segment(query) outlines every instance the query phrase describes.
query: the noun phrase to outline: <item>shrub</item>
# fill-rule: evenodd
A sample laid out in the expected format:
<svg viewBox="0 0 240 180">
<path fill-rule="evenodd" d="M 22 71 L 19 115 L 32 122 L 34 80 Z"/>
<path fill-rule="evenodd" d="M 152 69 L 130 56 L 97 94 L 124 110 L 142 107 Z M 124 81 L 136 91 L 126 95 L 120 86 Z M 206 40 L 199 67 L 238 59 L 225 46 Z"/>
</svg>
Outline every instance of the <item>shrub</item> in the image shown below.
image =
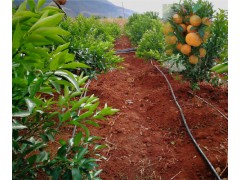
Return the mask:
<svg viewBox="0 0 240 180">
<path fill-rule="evenodd" d="M 159 20 L 158 15 L 158 13 L 154 12 L 147 12 L 143 14 L 139 14 L 135 13 L 127 19 L 129 20 L 125 26 L 125 31 L 126 33 L 130 38 L 133 44 L 137 45 L 140 41 L 143 36 L 144 33 L 148 30 L 153 29 L 156 20 Z"/>
<path fill-rule="evenodd" d="M 111 115 L 119 111 L 106 106 L 102 109 L 98 109 L 99 99 L 93 95 L 84 97 L 86 89 L 83 87 L 88 78 L 83 76 L 77 76 L 69 71 L 69 69 L 82 68 L 89 68 L 85 64 L 74 61 L 74 54 L 69 53 L 69 45 L 63 38 L 71 34 L 59 27 L 60 20 L 62 21 L 64 14 L 54 7 L 46 7 L 40 10 L 45 1 L 39 0 L 36 5 L 33 0 L 29 0 L 23 2 L 16 11 L 13 11 L 12 24 L 13 29 L 12 64 L 12 134 L 12 171 L 13 179 L 36 179 L 40 170 L 55 179 L 98 179 L 98 174 L 102 171 L 97 169 L 97 161 L 103 158 L 97 153 L 105 145 L 99 145 L 96 140 L 100 137 L 91 136 L 87 125 L 99 126 L 96 120 L 103 120 L 105 116 Z M 62 126 L 72 127 L 77 126 L 80 131 L 75 133 L 70 139 L 57 141 L 55 139 L 56 134 L 60 133 Z M 56 154 L 49 154 L 49 141 L 55 142 L 56 146 Z M 28 4 L 30 10 L 26 9 Z"/>
<path fill-rule="evenodd" d="M 120 27 L 116 24 L 112 23 L 102 22 L 93 17 L 87 18 L 81 15 L 76 18 L 77 19 L 71 18 L 66 18 L 68 19 L 60 24 L 63 28 L 71 33 L 71 36 L 66 40 L 70 41 L 70 52 L 75 54 L 75 61 L 82 62 L 86 64 L 92 68 L 90 69 L 83 69 L 86 75 L 93 77 L 97 74 L 104 72 L 111 68 L 117 67 L 117 63 L 121 62 L 122 60 L 120 57 L 115 55 L 113 48 L 114 44 L 113 43 L 116 38 L 120 35 Z"/>
<path fill-rule="evenodd" d="M 155 24 L 153 28 L 151 30 L 147 30 L 143 35 L 143 36 L 140 41 L 136 53 L 138 57 L 141 57 L 147 59 L 154 59 L 158 60 L 162 59 L 164 51 L 165 51 L 164 46 L 164 37 L 162 31 L 162 27 L 161 23 L 157 20 L 155 20 Z"/>
<path fill-rule="evenodd" d="M 197 83 L 203 81 L 203 80 L 210 81 L 212 77 L 211 76 L 210 69 L 216 62 L 216 58 L 220 57 L 223 50 L 227 43 L 227 18 L 221 9 L 220 11 L 221 17 L 218 12 L 215 16 L 214 11 L 211 3 L 207 1 L 199 0 L 196 3 L 191 0 L 185 0 L 180 4 L 175 3 L 172 7 L 172 15 L 168 19 L 168 24 L 171 24 L 171 27 L 167 27 L 167 29 L 174 29 L 174 32 L 165 30 L 162 32 L 168 32 L 165 37 L 166 39 L 170 36 L 177 36 L 177 42 L 173 44 L 169 44 L 166 49 L 172 49 L 175 57 L 179 53 L 179 58 L 174 60 L 176 64 L 183 64 L 186 70 L 182 71 L 186 79 L 190 81 L 193 88 L 198 88 Z M 181 47 L 179 50 L 178 44 L 187 44 L 191 46 L 191 50 L 188 54 L 183 52 Z M 176 17 L 181 18 L 181 22 L 176 21 Z M 184 27 L 187 27 L 187 31 L 186 31 Z M 183 28 L 183 23 L 185 24 Z"/>
</svg>

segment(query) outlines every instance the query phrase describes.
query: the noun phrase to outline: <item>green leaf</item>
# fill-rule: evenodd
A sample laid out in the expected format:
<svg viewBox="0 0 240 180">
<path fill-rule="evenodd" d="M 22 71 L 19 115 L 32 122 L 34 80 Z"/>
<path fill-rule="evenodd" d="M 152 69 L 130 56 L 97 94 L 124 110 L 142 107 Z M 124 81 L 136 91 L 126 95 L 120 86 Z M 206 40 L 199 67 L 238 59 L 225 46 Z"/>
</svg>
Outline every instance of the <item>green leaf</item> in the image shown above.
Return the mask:
<svg viewBox="0 0 240 180">
<path fill-rule="evenodd" d="M 83 92 L 73 92 L 70 96 L 70 98 L 77 97 L 75 96 L 80 96 Z"/>
<path fill-rule="evenodd" d="M 74 146 L 76 146 L 80 143 L 82 136 L 82 132 L 80 132 L 77 134 L 76 135 L 74 138 Z"/>
<path fill-rule="evenodd" d="M 93 112 L 94 111 L 96 110 L 99 105 L 100 102 L 98 100 L 98 102 L 90 106 L 89 110 Z"/>
<path fill-rule="evenodd" d="M 82 148 L 79 152 L 77 156 L 77 159 L 80 160 L 83 158 L 87 151 L 87 148 Z"/>
<path fill-rule="evenodd" d="M 92 125 L 95 127 L 99 127 L 99 124 L 95 122 L 90 120 L 86 120 L 85 123 Z"/>
<path fill-rule="evenodd" d="M 22 111 L 20 112 L 16 112 L 12 114 L 12 117 L 26 117 L 30 115 L 30 112 L 26 111 Z M 21 126 L 17 127 L 19 126 L 15 125 L 15 129 L 20 128 L 21 128 Z"/>
<path fill-rule="evenodd" d="M 57 155 L 61 157 L 65 157 L 65 156 L 67 152 L 67 145 L 63 145 L 57 152 Z"/>
<path fill-rule="evenodd" d="M 53 88 L 52 90 L 52 87 L 40 87 L 40 90 L 38 92 L 44 93 L 48 94 L 53 95 L 53 92 L 55 92 Z"/>
<path fill-rule="evenodd" d="M 50 70 L 55 70 L 59 69 L 60 66 L 65 63 L 65 56 L 67 52 L 65 50 L 64 52 L 60 52 L 57 54 L 53 56 L 52 60 L 49 65 Z"/>
<path fill-rule="evenodd" d="M 89 80 L 87 79 L 90 77 L 86 76 L 82 78 L 79 78 L 78 82 L 79 86 L 81 86 L 87 81 L 85 80 Z"/>
<path fill-rule="evenodd" d="M 37 9 L 38 11 L 42 6 L 42 5 L 46 3 L 46 0 L 38 0 Z"/>
<path fill-rule="evenodd" d="M 214 71 L 217 73 L 224 73 L 228 72 L 228 65 L 227 64 L 223 66 L 223 67 L 216 70 Z"/>
<path fill-rule="evenodd" d="M 30 165 L 34 164 L 37 158 L 37 155 L 36 154 L 31 156 L 26 160 L 28 161 Z"/>
<path fill-rule="evenodd" d="M 103 170 L 99 170 L 95 172 L 93 176 L 94 176 L 94 180 L 102 171 Z"/>
<path fill-rule="evenodd" d="M 64 97 L 67 98 L 69 97 L 70 92 L 68 86 L 64 86 Z"/>
<path fill-rule="evenodd" d="M 26 126 L 21 124 L 14 120 L 13 119 L 12 128 L 14 130 L 25 129 L 28 127 Z M 17 117 L 22 117 L 20 116 L 14 116 Z M 24 117 L 25 117 L 25 116 L 24 115 Z"/>
<path fill-rule="evenodd" d="M 90 68 L 90 67 L 83 63 L 77 62 L 70 62 L 72 63 L 65 64 L 61 66 L 60 67 L 60 68 L 64 69 L 68 69 L 83 68 Z"/>
<path fill-rule="evenodd" d="M 48 136 L 44 134 L 41 134 L 40 136 L 44 142 L 48 142 L 49 140 Z"/>
<path fill-rule="evenodd" d="M 80 123 L 75 120 L 71 121 L 67 124 L 75 125 L 79 127 L 80 127 Z"/>
<path fill-rule="evenodd" d="M 56 54 L 65 50 L 69 47 L 70 43 L 69 41 L 68 43 L 62 44 L 64 45 L 59 45 L 56 50 L 52 52 L 52 54 Z"/>
<path fill-rule="evenodd" d="M 20 23 L 18 23 L 14 32 L 13 37 L 13 42 L 12 43 L 13 49 L 18 49 L 19 48 L 21 44 L 22 34 L 21 28 L 19 24 Z"/>
<path fill-rule="evenodd" d="M 200 9 L 202 8 L 202 5 L 199 3 L 195 4 L 192 8 L 194 14 L 195 13 Z"/>
<path fill-rule="evenodd" d="M 58 93 L 62 92 L 61 91 L 61 88 L 59 84 L 55 81 L 51 80 L 48 81 L 51 83 Z"/>
<path fill-rule="evenodd" d="M 221 73 L 228 72 L 228 62 L 223 62 L 225 63 L 219 64 L 211 68 L 210 70 L 215 71 L 217 73 Z"/>
<path fill-rule="evenodd" d="M 89 111 L 86 112 L 80 115 L 77 119 L 77 120 L 81 120 L 85 119 L 89 117 L 93 114 L 93 112 L 89 110 Z"/>
<path fill-rule="evenodd" d="M 63 28 L 57 27 L 41 27 L 32 32 L 33 33 L 39 34 L 45 36 L 50 37 L 54 34 L 55 35 L 59 35 L 66 36 L 70 34 L 68 31 L 61 29 Z M 70 43 L 65 43 L 68 44 Z"/>
<path fill-rule="evenodd" d="M 42 143 L 38 143 L 36 144 L 30 148 L 23 152 L 23 156 L 24 156 L 30 153 L 31 152 L 43 147 L 45 145 Z"/>
<path fill-rule="evenodd" d="M 39 90 L 44 80 L 43 81 L 43 77 L 42 77 L 38 79 L 37 80 L 37 81 L 33 83 L 29 86 L 28 91 L 30 95 L 30 99 L 31 97 L 32 99 Z"/>
<path fill-rule="evenodd" d="M 60 23 L 64 15 L 63 13 L 57 13 L 59 14 L 55 14 L 51 16 L 50 16 L 40 19 L 32 26 L 28 32 L 30 32 L 38 28 L 46 26 L 45 27 L 51 26 L 49 27 L 54 26 Z"/>
<path fill-rule="evenodd" d="M 71 113 L 69 111 L 67 112 L 62 115 L 61 122 L 64 122 L 70 118 L 71 118 Z"/>
<path fill-rule="evenodd" d="M 57 71 L 53 74 L 60 76 L 61 76 L 65 78 L 70 82 L 73 84 L 77 91 L 80 91 L 78 84 L 75 79 L 72 73 L 66 70 L 59 70 Z"/>
<path fill-rule="evenodd" d="M 86 135 L 85 140 L 89 138 L 90 134 L 90 132 L 86 126 L 82 124 L 78 125 L 85 131 L 85 137 Z"/>
<path fill-rule="evenodd" d="M 25 98 L 25 101 L 28 107 L 28 110 L 31 114 L 33 110 L 36 106 L 35 102 L 33 101 L 29 98 Z"/>
<path fill-rule="evenodd" d="M 49 140 L 53 142 L 54 142 L 54 136 L 50 133 L 52 132 L 50 132 L 46 134 Z"/>
<path fill-rule="evenodd" d="M 94 147 L 94 151 L 102 149 L 108 147 L 105 145 L 97 145 Z"/>
<path fill-rule="evenodd" d="M 26 10 L 27 2 L 27 0 L 25 0 L 25 1 L 21 3 L 19 7 L 15 13 L 15 15 L 16 15 L 21 12 L 25 10 Z"/>
<path fill-rule="evenodd" d="M 49 154 L 47 152 L 43 151 L 39 154 L 38 155 L 36 161 L 37 162 L 42 162 L 49 159 Z"/>
<path fill-rule="evenodd" d="M 67 144 L 66 141 L 62 140 L 59 140 L 59 142 L 62 146 Z"/>
<path fill-rule="evenodd" d="M 31 11 L 34 12 L 35 12 L 35 5 L 36 7 L 34 0 L 26 0 L 28 1 L 28 5 L 29 5 Z"/>
<path fill-rule="evenodd" d="M 50 41 L 43 36 L 35 33 L 33 34 L 32 34 L 29 36 L 28 36 L 26 40 L 28 41 L 26 42 L 32 43 L 39 46 L 53 44 L 53 43 L 54 42 Z"/>
<path fill-rule="evenodd" d="M 80 173 L 79 168 L 73 168 L 72 171 L 72 176 L 73 180 L 81 180 L 82 178 L 81 174 Z"/>
<path fill-rule="evenodd" d="M 63 43 L 61 44 L 66 43 L 63 39 L 63 38 L 58 35 L 52 35 L 54 34 L 50 35 L 49 34 L 48 39 L 51 39 L 49 40 L 54 41 L 56 43 Z"/>
</svg>

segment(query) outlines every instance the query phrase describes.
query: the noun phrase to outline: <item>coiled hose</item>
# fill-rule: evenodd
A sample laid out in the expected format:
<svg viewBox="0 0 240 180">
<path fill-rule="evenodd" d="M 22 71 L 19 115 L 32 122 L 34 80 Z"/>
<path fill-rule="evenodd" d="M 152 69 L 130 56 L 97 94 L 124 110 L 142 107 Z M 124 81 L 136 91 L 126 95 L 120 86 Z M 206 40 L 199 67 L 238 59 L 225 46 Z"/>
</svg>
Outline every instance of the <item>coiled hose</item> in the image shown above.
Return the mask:
<svg viewBox="0 0 240 180">
<path fill-rule="evenodd" d="M 155 65 L 153 65 L 152 59 L 151 62 L 152 66 L 154 66 L 163 76 L 167 82 L 173 98 L 181 114 L 182 119 L 185 126 L 189 135 L 195 146 L 199 152 L 200 154 L 204 159 L 207 163 L 211 169 L 213 173 L 218 180 L 221 180 L 220 176 L 218 174 L 213 166 L 204 153 L 197 143 L 190 130 L 188 126 L 184 115 L 182 109 L 177 100 L 171 85 L 164 73 Z"/>
</svg>

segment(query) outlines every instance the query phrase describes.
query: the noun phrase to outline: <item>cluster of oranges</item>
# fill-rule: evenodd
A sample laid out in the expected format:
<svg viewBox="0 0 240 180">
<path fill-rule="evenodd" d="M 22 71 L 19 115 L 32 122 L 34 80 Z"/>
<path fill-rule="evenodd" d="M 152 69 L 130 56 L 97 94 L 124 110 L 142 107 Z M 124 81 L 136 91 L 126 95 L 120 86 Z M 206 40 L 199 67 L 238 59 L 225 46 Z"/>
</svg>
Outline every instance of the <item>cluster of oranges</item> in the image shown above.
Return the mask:
<svg viewBox="0 0 240 180">
<path fill-rule="evenodd" d="M 205 57 L 207 53 L 206 49 L 205 49 L 201 47 L 202 43 L 205 43 L 210 36 L 210 35 L 209 31 L 205 31 L 203 37 L 201 37 L 198 31 L 199 27 L 203 24 L 208 27 L 211 23 L 210 19 L 206 17 L 201 18 L 197 15 L 187 15 L 183 17 L 178 14 L 174 14 L 172 17 L 173 22 L 177 25 L 175 26 L 180 26 L 181 31 L 181 35 L 184 39 L 186 43 L 181 43 L 178 39 L 174 34 L 175 29 L 174 28 L 169 22 L 163 25 L 163 32 L 165 35 L 165 40 L 168 45 L 173 45 L 179 51 L 183 54 L 189 56 L 189 62 L 192 64 L 196 64 L 199 62 L 199 58 L 203 58 Z M 197 47 L 199 52 L 194 54 L 192 52 L 192 47 Z M 173 49 L 166 49 L 166 54 L 170 55 L 173 53 Z"/>
</svg>

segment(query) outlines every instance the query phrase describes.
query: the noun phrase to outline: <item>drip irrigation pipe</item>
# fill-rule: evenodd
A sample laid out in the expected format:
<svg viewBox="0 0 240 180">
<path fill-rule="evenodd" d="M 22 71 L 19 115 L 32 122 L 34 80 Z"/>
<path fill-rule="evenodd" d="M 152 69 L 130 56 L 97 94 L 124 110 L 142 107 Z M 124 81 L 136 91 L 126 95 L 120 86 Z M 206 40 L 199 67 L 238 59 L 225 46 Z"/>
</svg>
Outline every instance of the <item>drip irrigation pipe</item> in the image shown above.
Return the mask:
<svg viewBox="0 0 240 180">
<path fill-rule="evenodd" d="M 175 95 L 171 85 L 166 76 L 156 65 L 153 65 L 152 59 L 151 62 L 152 66 L 154 66 L 163 76 L 168 84 L 170 90 L 174 100 L 179 110 L 184 124 L 190 137 L 194 144 L 197 149 L 201 155 L 207 163 L 215 176 L 218 180 L 221 180 L 220 176 L 218 174 L 213 166 L 204 153 L 197 143 L 190 130 L 187 123 L 181 107 L 178 102 Z"/>
<path fill-rule="evenodd" d="M 136 50 L 136 48 L 127 48 L 129 49 L 117 50 L 116 50 L 115 54 L 122 54 L 131 52 L 135 52 Z"/>
</svg>

